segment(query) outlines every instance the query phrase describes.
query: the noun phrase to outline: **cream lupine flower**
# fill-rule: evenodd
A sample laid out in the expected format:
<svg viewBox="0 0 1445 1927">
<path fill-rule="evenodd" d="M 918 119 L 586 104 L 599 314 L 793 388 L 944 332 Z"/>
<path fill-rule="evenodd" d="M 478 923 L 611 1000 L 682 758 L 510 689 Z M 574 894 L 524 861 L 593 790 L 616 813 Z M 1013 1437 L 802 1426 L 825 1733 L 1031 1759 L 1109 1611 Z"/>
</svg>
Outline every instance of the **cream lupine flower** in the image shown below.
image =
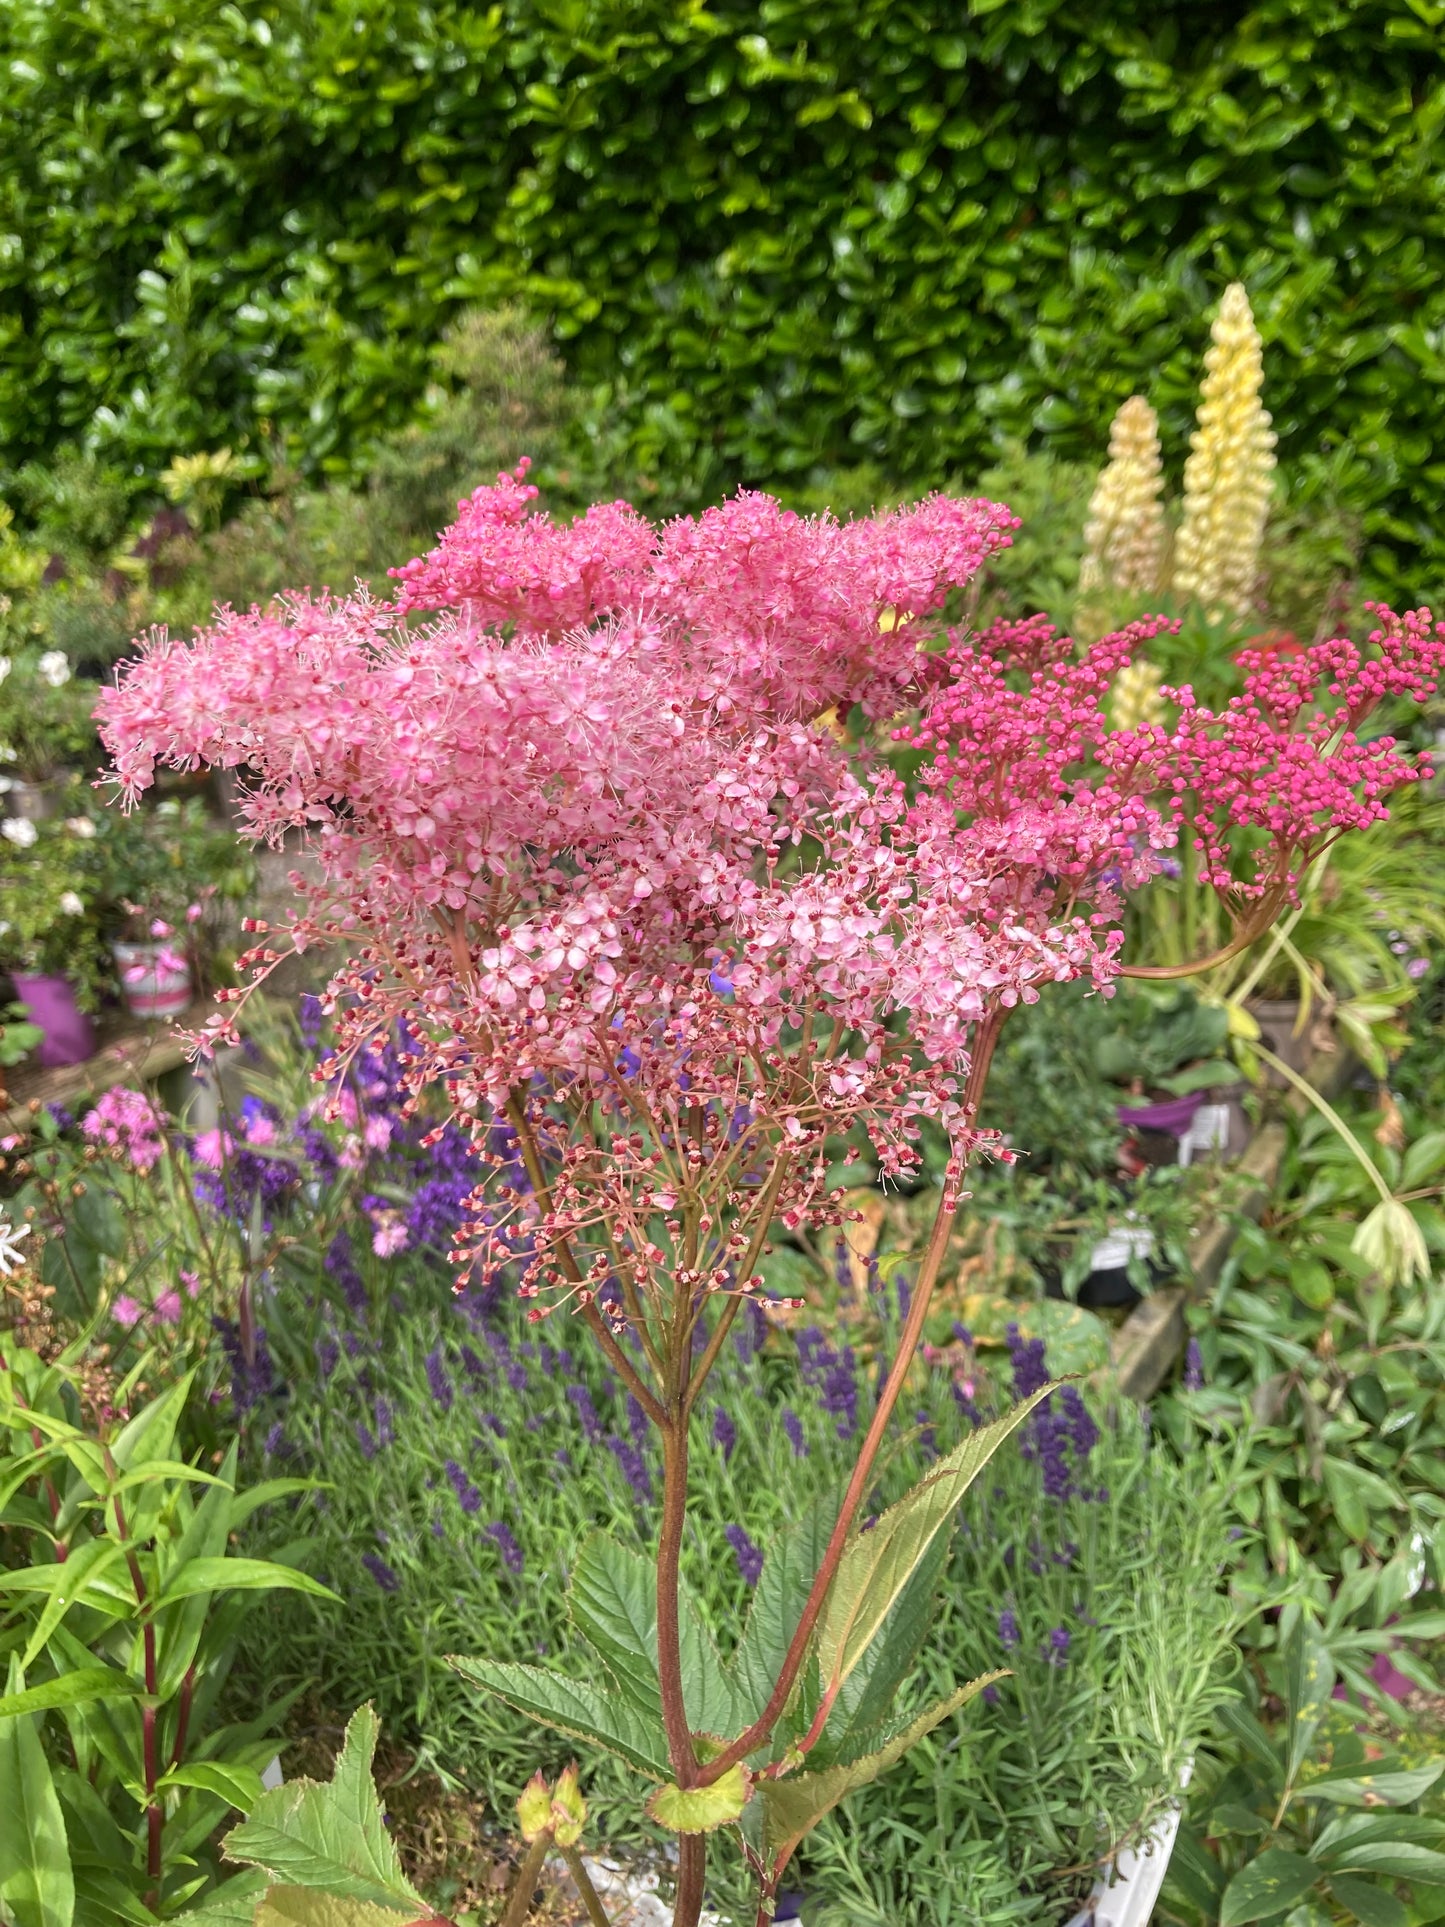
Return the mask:
<svg viewBox="0 0 1445 1927">
<path fill-rule="evenodd" d="M 1167 713 L 1166 706 L 1160 694 L 1162 671 L 1152 663 L 1139 659 L 1125 665 L 1114 679 L 1110 694 L 1110 716 L 1115 730 L 1130 731 L 1165 722 Z"/>
<path fill-rule="evenodd" d="M 1173 586 L 1179 594 L 1196 596 L 1209 611 L 1246 615 L 1251 605 L 1269 502 L 1276 439 L 1260 400 L 1263 378 L 1262 345 L 1242 283 L 1227 287 L 1212 329 L 1195 431 L 1185 469 L 1183 515 L 1175 546 Z"/>
<path fill-rule="evenodd" d="M 1157 416 L 1146 400 L 1136 394 L 1123 403 L 1111 423 L 1108 461 L 1091 496 L 1079 582 L 1084 593 L 1110 588 L 1128 592 L 1152 593 L 1161 587 L 1167 532 L 1161 498 L 1163 483 Z"/>
</svg>

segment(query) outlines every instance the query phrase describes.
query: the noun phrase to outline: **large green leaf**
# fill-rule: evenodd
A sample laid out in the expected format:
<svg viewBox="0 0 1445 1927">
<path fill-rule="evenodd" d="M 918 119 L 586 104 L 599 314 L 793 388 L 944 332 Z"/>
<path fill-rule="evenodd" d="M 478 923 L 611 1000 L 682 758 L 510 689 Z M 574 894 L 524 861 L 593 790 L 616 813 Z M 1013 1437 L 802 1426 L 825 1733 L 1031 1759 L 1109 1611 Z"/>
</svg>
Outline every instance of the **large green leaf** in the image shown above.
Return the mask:
<svg viewBox="0 0 1445 1927">
<path fill-rule="evenodd" d="M 666 1742 L 660 1720 L 652 1724 L 620 1693 L 569 1679 L 550 1670 L 508 1662 L 497 1662 L 447 1655 L 447 1661 L 463 1678 L 504 1700 L 508 1704 L 568 1736 L 607 1749 L 649 1777 L 664 1783 L 672 1778 Z"/>
<path fill-rule="evenodd" d="M 819 1633 L 819 1663 L 825 1685 L 839 1685 L 858 1665 L 938 1535 L 943 1531 L 970 1485 L 1001 1446 L 1053 1388 L 1047 1386 L 1021 1402 L 1003 1417 L 977 1430 L 936 1463 L 928 1475 L 863 1533 L 850 1540 L 830 1590 Z"/>
<path fill-rule="evenodd" d="M 208 1894 L 200 1905 L 174 1918 L 170 1927 L 253 1927 L 258 1905 L 269 1889 L 268 1875 L 258 1869 L 249 1869 L 234 1876 Z M 395 1914 L 387 1912 L 388 1927 L 395 1927 Z M 271 1888 L 271 1892 L 282 1891 L 313 1892 L 307 1889 L 283 1890 Z"/>
<path fill-rule="evenodd" d="M 287 1886 L 273 1886 L 267 1890 L 254 1911 L 254 1927 L 398 1927 L 398 1917 L 395 1912 L 361 1900 L 337 1896 L 314 1888 Z"/>
<path fill-rule="evenodd" d="M 760 1780 L 754 1789 L 764 1803 L 764 1849 L 770 1863 L 791 1853 L 806 1834 L 847 1795 L 879 1777 L 923 1737 L 1003 1674 L 994 1673 L 976 1678 L 907 1723 L 875 1749 L 854 1760 L 817 1771 L 793 1773 L 776 1780 Z"/>
<path fill-rule="evenodd" d="M 851 1734 L 875 1728 L 887 1719 L 898 1691 L 913 1668 L 921 1648 L 935 1622 L 938 1585 L 950 1549 L 951 1532 L 940 1532 L 924 1555 L 866 1653 L 844 1682 L 822 1738 L 830 1752 L 846 1744 Z"/>
<path fill-rule="evenodd" d="M 1445 1853 L 1413 1841 L 1356 1840 L 1332 1852 L 1328 1858 L 1332 1880 L 1336 1873 L 1368 1873 L 1436 1884 L 1445 1883 Z"/>
<path fill-rule="evenodd" d="M 624 1695 L 648 1723 L 661 1724 L 661 1702 L 659 1686 L 655 1563 L 603 1533 L 595 1533 L 585 1542 L 571 1581 L 569 1604 L 575 1626 L 600 1655 Z M 740 1722 L 732 1682 L 693 1601 L 683 1591 L 679 1600 L 679 1631 L 685 1704 L 691 1729 L 729 1737 Z"/>
<path fill-rule="evenodd" d="M 729 1668 L 742 1702 L 742 1724 L 750 1724 L 761 1715 L 780 1671 L 815 1576 L 821 1564 L 838 1512 L 838 1495 L 829 1493 L 816 1498 L 794 1524 L 783 1530 L 768 1548 L 743 1633 Z"/>
<path fill-rule="evenodd" d="M 1282 1913 L 1303 1896 L 1321 1877 L 1323 1869 L 1307 1857 L 1279 1848 L 1269 1848 L 1248 1864 L 1229 1881 L 1220 1904 L 1219 1927 L 1238 1927 Z"/>
<path fill-rule="evenodd" d="M 74 1912 L 75 1888 L 63 1815 L 33 1715 L 21 1714 L 0 1719 L 0 1915 L 18 1927 L 70 1927 Z M 7 1699 L 24 1691 L 23 1675 L 15 1655 L 10 1656 Z"/>
<path fill-rule="evenodd" d="M 227 1835 L 223 1847 L 228 1858 L 262 1867 L 276 1884 L 319 1888 L 345 1898 L 414 1911 L 413 1917 L 429 1911 L 403 1872 L 396 1848 L 386 1829 L 370 1770 L 380 1723 L 369 1705 L 353 1714 L 330 1783 L 322 1784 L 303 1779 L 263 1792 L 247 1818 Z"/>
<path fill-rule="evenodd" d="M 569 1607 L 574 1624 L 601 1657 L 623 1696 L 652 1724 L 661 1722 L 661 1702 L 658 1682 L 656 1576 L 654 1564 L 637 1551 L 626 1548 L 610 1536 L 600 1531 L 589 1536 L 580 1551 L 569 1589 Z"/>
<path fill-rule="evenodd" d="M 194 1375 L 192 1371 L 183 1374 L 130 1419 L 111 1444 L 110 1453 L 114 1464 L 122 1473 L 151 1462 L 169 1460 L 176 1430 Z"/>
</svg>

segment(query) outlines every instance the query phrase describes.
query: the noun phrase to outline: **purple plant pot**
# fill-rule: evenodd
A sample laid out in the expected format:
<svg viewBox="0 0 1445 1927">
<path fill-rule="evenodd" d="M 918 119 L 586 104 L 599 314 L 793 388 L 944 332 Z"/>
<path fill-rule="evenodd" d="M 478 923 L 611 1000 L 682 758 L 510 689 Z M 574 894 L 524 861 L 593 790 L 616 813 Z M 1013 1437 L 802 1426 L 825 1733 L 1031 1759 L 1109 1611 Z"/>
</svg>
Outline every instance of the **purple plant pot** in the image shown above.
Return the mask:
<svg viewBox="0 0 1445 1927">
<path fill-rule="evenodd" d="M 62 976 L 16 974 L 13 978 L 17 1000 L 25 1007 L 30 1020 L 42 1029 L 44 1035 L 35 1059 L 42 1068 L 53 1068 L 83 1062 L 95 1053 L 95 1034 L 90 1018 L 78 1009 L 72 985 Z"/>
<path fill-rule="evenodd" d="M 1206 1094 L 1201 1091 L 1158 1103 L 1138 1106 L 1120 1105 L 1115 1108 L 1120 1123 L 1126 1127 L 1150 1129 L 1178 1137 L 1186 1132 Z"/>
</svg>

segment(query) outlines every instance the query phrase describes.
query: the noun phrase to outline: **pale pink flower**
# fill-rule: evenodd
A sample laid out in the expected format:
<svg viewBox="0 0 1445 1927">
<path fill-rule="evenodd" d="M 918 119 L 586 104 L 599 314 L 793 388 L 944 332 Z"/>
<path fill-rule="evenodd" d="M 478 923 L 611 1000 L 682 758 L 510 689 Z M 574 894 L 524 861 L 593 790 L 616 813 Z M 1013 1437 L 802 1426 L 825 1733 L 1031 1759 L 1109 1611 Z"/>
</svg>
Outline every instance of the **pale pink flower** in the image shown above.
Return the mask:
<svg viewBox="0 0 1445 1927">
<path fill-rule="evenodd" d="M 213 1128 L 196 1135 L 192 1153 L 196 1162 L 211 1170 L 220 1170 L 234 1152 L 235 1146 L 230 1134 L 218 1128 Z"/>
<path fill-rule="evenodd" d="M 276 1142 L 278 1134 L 276 1122 L 263 1112 L 257 1112 L 245 1119 L 244 1132 L 248 1144 L 257 1148 L 270 1146 Z"/>
<path fill-rule="evenodd" d="M 195 1300 L 201 1287 L 199 1277 L 194 1271 L 182 1270 L 178 1273 L 180 1281 L 184 1287 L 188 1297 Z"/>
<path fill-rule="evenodd" d="M 158 1294 L 154 1302 L 153 1310 L 156 1318 L 163 1324 L 175 1324 L 179 1322 L 182 1309 L 182 1300 L 179 1292 L 174 1289 L 167 1289 Z"/>
<path fill-rule="evenodd" d="M 374 1151 L 384 1152 L 390 1145 L 393 1134 L 393 1126 L 391 1120 L 383 1115 L 374 1115 L 367 1118 L 362 1132 L 363 1140 L 367 1147 Z"/>
<path fill-rule="evenodd" d="M 172 934 L 172 926 L 161 918 L 154 918 L 149 927 L 150 938 L 159 940 L 167 938 Z"/>
<path fill-rule="evenodd" d="M 162 1117 L 152 1099 L 142 1092 L 115 1085 L 104 1093 L 80 1122 L 83 1135 L 118 1152 L 138 1173 L 149 1173 L 165 1154 L 165 1142 Z"/>
<path fill-rule="evenodd" d="M 111 1308 L 111 1314 L 115 1322 L 126 1329 L 132 1329 L 143 1317 L 143 1308 L 139 1302 L 128 1295 L 122 1294 L 113 1301 Z"/>
<path fill-rule="evenodd" d="M 386 1213 L 377 1215 L 372 1241 L 373 1252 L 379 1257 L 388 1258 L 406 1248 L 410 1240 L 408 1228 L 395 1214 Z"/>
</svg>

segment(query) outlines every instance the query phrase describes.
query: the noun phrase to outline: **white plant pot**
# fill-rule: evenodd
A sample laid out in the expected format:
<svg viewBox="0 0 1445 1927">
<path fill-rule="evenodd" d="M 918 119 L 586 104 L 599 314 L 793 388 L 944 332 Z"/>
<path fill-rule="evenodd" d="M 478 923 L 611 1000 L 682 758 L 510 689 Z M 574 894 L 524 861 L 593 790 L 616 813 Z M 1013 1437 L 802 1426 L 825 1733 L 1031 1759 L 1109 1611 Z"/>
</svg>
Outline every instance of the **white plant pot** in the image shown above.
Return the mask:
<svg viewBox="0 0 1445 1927">
<path fill-rule="evenodd" d="M 149 1020 L 172 1018 L 184 1014 L 192 1000 L 192 981 L 189 961 L 168 941 L 152 941 L 129 943 L 117 941 L 111 945 L 126 1007 L 133 1016 Z"/>
<path fill-rule="evenodd" d="M 1085 1907 L 1068 1923 L 1068 1927 L 1147 1927 L 1158 1901 L 1180 1823 L 1182 1802 L 1174 1799 L 1137 1846 L 1122 1848 L 1106 1875 L 1100 1877 Z M 1185 1767 L 1180 1777 L 1181 1792 L 1189 1783 L 1193 1763 Z"/>
</svg>

